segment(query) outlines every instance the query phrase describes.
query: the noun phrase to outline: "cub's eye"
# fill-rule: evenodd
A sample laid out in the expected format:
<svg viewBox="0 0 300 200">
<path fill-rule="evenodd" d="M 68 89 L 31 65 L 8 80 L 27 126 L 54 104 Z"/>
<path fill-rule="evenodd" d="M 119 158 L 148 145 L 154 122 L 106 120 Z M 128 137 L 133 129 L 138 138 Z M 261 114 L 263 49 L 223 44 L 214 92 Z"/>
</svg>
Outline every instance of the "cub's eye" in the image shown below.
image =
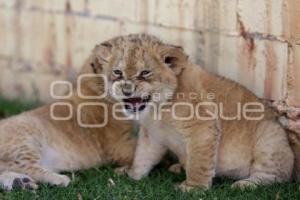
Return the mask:
<svg viewBox="0 0 300 200">
<path fill-rule="evenodd" d="M 151 72 L 150 70 L 145 70 L 141 71 L 140 75 L 143 76 L 148 76 L 152 73 Z"/>
<path fill-rule="evenodd" d="M 123 74 L 121 70 L 113 70 L 113 74 L 117 76 L 122 76 L 122 74 Z"/>
</svg>

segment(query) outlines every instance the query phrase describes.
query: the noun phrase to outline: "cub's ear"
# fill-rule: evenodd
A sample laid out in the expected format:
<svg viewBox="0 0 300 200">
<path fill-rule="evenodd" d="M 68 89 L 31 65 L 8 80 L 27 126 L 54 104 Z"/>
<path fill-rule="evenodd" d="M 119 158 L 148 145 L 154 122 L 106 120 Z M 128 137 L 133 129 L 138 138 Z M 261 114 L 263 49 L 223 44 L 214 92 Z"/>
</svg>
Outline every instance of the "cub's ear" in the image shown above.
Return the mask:
<svg viewBox="0 0 300 200">
<path fill-rule="evenodd" d="M 80 74 L 90 74 L 92 73 L 97 74 L 102 72 L 102 66 L 99 62 L 95 54 L 94 53 L 90 53 L 92 54 L 86 59 L 82 68 L 81 69 Z"/>
<path fill-rule="evenodd" d="M 188 63 L 188 55 L 186 55 L 182 47 L 178 46 L 170 45 L 164 45 L 163 49 L 162 47 L 161 55 L 164 63 L 168 65 L 175 73 L 177 75 L 179 75 L 186 66 Z"/>
<path fill-rule="evenodd" d="M 92 52 L 92 54 L 89 58 L 87 62 L 89 63 L 87 63 L 89 66 L 89 70 L 87 70 L 91 73 L 92 72 L 96 74 L 99 73 L 101 73 L 103 68 L 102 69 L 102 64 L 108 62 L 111 55 L 112 47 L 112 46 L 109 42 L 105 42 L 95 46 Z"/>
<path fill-rule="evenodd" d="M 112 54 L 112 50 L 113 46 L 110 42 L 104 42 L 100 44 L 95 46 L 95 47 L 93 51 L 93 52 L 98 60 L 100 64 L 101 63 L 107 63 Z"/>
<path fill-rule="evenodd" d="M 91 71 L 96 74 L 98 74 L 102 72 L 102 66 L 99 62 L 96 56 L 92 56 L 90 60 L 89 59 L 89 64 L 91 68 Z"/>
</svg>

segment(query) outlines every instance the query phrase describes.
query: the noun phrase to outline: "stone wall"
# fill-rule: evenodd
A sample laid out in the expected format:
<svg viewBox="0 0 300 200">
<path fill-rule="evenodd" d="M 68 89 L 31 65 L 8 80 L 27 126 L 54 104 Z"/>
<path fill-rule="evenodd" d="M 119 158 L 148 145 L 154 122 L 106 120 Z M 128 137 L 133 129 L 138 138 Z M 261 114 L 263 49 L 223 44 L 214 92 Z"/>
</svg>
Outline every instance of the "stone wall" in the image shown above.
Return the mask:
<svg viewBox="0 0 300 200">
<path fill-rule="evenodd" d="M 300 106 L 300 0 L 125 0 L 0 0 L 0 94 L 10 98 L 38 99 L 45 102 L 49 101 L 49 84 L 55 80 L 74 80 L 82 63 L 96 43 L 121 34 L 145 32 L 153 34 L 170 43 L 183 46 L 190 55 L 191 59 L 209 70 L 230 78 L 244 85 L 260 97 L 271 100 L 282 101 L 290 106 Z"/>
</svg>

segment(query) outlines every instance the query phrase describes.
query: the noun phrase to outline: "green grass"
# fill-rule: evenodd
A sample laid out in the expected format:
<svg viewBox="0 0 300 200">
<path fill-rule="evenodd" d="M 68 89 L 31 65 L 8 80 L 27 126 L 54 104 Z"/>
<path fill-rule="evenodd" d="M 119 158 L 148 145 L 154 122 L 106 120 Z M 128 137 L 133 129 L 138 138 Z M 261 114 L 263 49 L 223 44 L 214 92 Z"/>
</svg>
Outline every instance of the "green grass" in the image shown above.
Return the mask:
<svg viewBox="0 0 300 200">
<path fill-rule="evenodd" d="M 174 189 L 174 183 L 184 180 L 184 175 L 175 175 L 169 172 L 163 167 L 156 169 L 146 178 L 139 182 L 132 181 L 128 177 L 115 174 L 111 167 L 104 167 L 97 169 L 92 169 L 80 172 L 74 173 L 74 179 L 67 188 L 52 187 L 47 185 L 41 185 L 39 189 L 35 193 L 26 191 L 14 190 L 8 193 L 2 192 L 0 194 L 0 199 L 81 199 L 77 197 L 79 196 L 83 199 L 129 199 L 127 200 L 136 199 L 161 199 L 165 200 L 184 199 L 211 199 L 215 200 L 238 199 L 264 199 L 268 200 L 287 199 L 300 199 L 299 184 L 295 183 L 283 184 L 276 184 L 272 186 L 265 187 L 261 187 L 256 190 L 250 191 L 231 190 L 230 185 L 232 181 L 225 179 L 219 179 L 215 180 L 212 189 L 205 191 L 198 191 L 190 193 L 183 193 Z M 110 180 L 114 180 L 112 185 Z M 71 177 L 73 175 L 67 174 Z"/>
<path fill-rule="evenodd" d="M 20 100 L 8 100 L 2 97 L 0 97 L 0 118 L 8 117 L 19 113 L 33 108 L 37 106 L 40 103 L 32 102 L 23 102 Z"/>
<path fill-rule="evenodd" d="M 212 189 L 205 191 L 198 191 L 190 193 L 183 193 L 174 189 L 174 184 L 184 180 L 184 174 L 179 175 L 175 175 L 167 171 L 166 166 L 160 165 L 146 178 L 139 182 L 134 181 L 125 176 L 116 175 L 113 171 L 113 167 L 109 166 L 77 172 L 75 174 L 67 173 L 73 180 L 67 188 L 52 187 L 45 184 L 40 185 L 39 189 L 35 192 L 16 190 L 10 192 L 6 192 L 0 189 L 0 200 L 23 200 L 40 199 L 44 200 L 51 199 L 55 200 L 64 199 L 110 199 L 130 199 L 160 199 L 164 200 L 187 199 L 201 199 L 205 200 L 210 199 L 215 200 L 238 199 L 236 200 L 247 199 L 254 199 L 277 200 L 282 199 L 295 200 L 300 199 L 299 183 L 294 182 L 283 184 L 275 184 L 271 186 L 261 187 L 255 190 L 249 190 L 243 191 L 229 189 L 233 181 L 228 179 L 215 179 Z M 35 104 L 29 103 L 21 103 L 17 101 L 11 102 L 4 99 L 0 98 L 0 112 L 5 116 L 9 116 L 31 108 Z"/>
</svg>

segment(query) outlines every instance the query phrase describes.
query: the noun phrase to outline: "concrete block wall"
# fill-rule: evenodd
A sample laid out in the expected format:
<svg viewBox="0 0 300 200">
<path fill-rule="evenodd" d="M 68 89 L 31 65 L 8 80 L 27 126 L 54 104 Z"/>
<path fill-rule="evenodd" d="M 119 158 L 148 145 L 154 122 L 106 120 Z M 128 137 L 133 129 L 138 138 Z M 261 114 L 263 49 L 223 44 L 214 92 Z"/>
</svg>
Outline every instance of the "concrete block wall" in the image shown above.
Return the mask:
<svg viewBox="0 0 300 200">
<path fill-rule="evenodd" d="M 271 100 L 287 102 L 289 106 L 300 106 L 300 0 L 125 0 L 0 0 L 0 94 L 12 98 L 20 97 L 28 99 L 36 99 L 46 102 L 50 100 L 49 85 L 53 80 L 74 80 L 84 60 L 88 55 L 95 44 L 115 36 L 123 34 L 143 32 L 153 34 L 170 43 L 183 46 L 193 61 L 214 72 L 234 80 L 244 85 L 260 97 Z"/>
</svg>

